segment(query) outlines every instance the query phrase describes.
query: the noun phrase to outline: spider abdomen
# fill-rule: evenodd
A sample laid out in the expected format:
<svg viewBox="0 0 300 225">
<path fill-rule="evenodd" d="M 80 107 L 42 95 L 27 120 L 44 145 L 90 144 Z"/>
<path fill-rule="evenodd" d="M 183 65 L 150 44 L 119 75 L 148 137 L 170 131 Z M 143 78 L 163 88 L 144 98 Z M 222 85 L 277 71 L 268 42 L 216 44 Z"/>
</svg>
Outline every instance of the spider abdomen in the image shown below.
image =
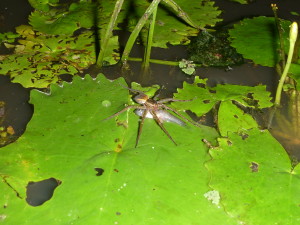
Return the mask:
<svg viewBox="0 0 300 225">
<path fill-rule="evenodd" d="M 170 122 L 178 124 L 181 126 L 185 126 L 187 124 L 175 116 L 168 112 L 164 110 L 156 110 L 155 113 L 161 122 Z M 143 114 L 145 109 L 135 109 L 134 112 L 137 115 L 141 117 Z M 153 119 L 153 115 L 152 115 L 149 110 L 145 117 L 148 118 Z"/>
</svg>

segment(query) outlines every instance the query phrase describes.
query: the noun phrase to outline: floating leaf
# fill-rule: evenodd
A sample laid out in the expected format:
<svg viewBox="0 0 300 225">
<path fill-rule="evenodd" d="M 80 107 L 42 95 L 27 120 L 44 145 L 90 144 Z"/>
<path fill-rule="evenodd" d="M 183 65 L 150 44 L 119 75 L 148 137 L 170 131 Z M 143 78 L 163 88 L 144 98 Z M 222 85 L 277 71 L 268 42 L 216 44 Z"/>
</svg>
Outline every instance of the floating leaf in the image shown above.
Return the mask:
<svg viewBox="0 0 300 225">
<path fill-rule="evenodd" d="M 162 3 L 158 7 L 156 22 L 153 39 L 153 46 L 163 48 L 167 48 L 167 44 L 177 45 L 182 44 L 188 44 L 190 41 L 188 37 L 197 35 L 199 31 L 197 29 L 187 25 L 179 18 L 177 13 L 173 12 L 167 4 Z M 214 1 L 196 0 L 182 0 L 177 3 L 183 10 L 193 21 L 193 22 L 203 29 L 206 26 L 213 26 L 222 19 L 216 18 L 220 15 L 221 11 L 214 7 Z M 135 9 L 137 12 L 137 17 L 141 17 L 144 13 L 149 4 L 148 2 L 144 1 L 136 1 L 136 5 Z M 146 43 L 146 39 L 148 31 L 148 28 L 144 28 L 142 32 L 143 39 L 143 43 Z M 132 21 L 130 25 L 136 25 Z M 129 17 L 133 20 L 137 18 Z M 130 29 L 131 31 L 133 26 L 131 26 Z"/>
<path fill-rule="evenodd" d="M 128 90 L 119 85 L 126 85 L 124 79 L 120 79 L 113 82 L 108 81 L 104 76 L 100 75 L 94 81 L 89 75 L 83 79 L 75 76 L 72 83 L 63 83 L 63 87 L 51 85 L 51 95 L 46 95 L 37 91 L 31 91 L 30 103 L 34 104 L 34 114 L 24 134 L 14 143 L 0 149 L 1 153 L 0 174 L 2 178 L 0 185 L 2 196 L 0 204 L 5 207 L 0 207 L 1 222 L 5 224 L 18 224 L 21 220 L 23 224 L 40 224 L 50 220 L 52 225 L 71 224 L 96 224 L 100 222 L 104 224 L 137 224 L 141 222 L 149 225 L 160 224 L 162 220 L 167 224 L 186 224 L 202 222 L 209 225 L 222 224 L 236 224 L 235 220 L 228 216 L 224 211 L 207 200 L 203 195 L 209 191 L 207 184 L 210 178 L 203 163 L 209 159 L 206 148 L 200 140 L 205 137 L 212 141 L 217 135 L 214 129 L 206 127 L 201 128 L 192 126 L 181 127 L 176 124 L 166 123 L 166 128 L 177 142 L 179 146 L 175 146 L 153 120 L 146 119 L 138 148 L 134 148 L 138 125 L 138 117 L 131 111 L 126 112 L 115 118 L 103 122 L 103 119 L 122 109 L 128 102 Z M 62 182 L 56 189 L 52 198 L 41 206 L 31 207 L 25 201 L 26 196 L 25 189 L 29 181 L 38 182 L 52 177 Z M 102 103 L 110 101 L 108 105 Z"/>
<path fill-rule="evenodd" d="M 248 136 L 244 137 L 237 133 L 228 132 L 228 138 L 219 139 L 219 147 L 210 150 L 210 154 L 214 158 L 206 164 L 212 175 L 210 186 L 214 189 L 219 191 L 221 198 L 221 204 L 229 215 L 239 220 L 241 224 L 283 224 L 290 225 L 297 224 L 300 219 L 300 211 L 299 204 L 300 200 L 299 189 L 300 182 L 299 169 L 291 173 L 291 164 L 288 156 L 280 144 L 275 141 L 268 131 L 261 131 L 255 127 L 253 129 L 248 131 Z"/>
<path fill-rule="evenodd" d="M 232 46 L 236 48 L 237 51 L 242 54 L 245 58 L 253 60 L 255 63 L 271 67 L 275 66 L 279 59 L 278 53 L 279 45 L 279 41 L 278 32 L 276 28 L 275 22 L 275 18 L 269 17 L 260 16 L 252 19 L 244 19 L 239 24 L 235 24 L 234 28 L 229 31 L 231 38 Z M 281 25 L 283 28 L 283 38 L 286 42 L 285 47 L 285 52 L 289 51 L 288 50 L 288 45 L 289 26 L 291 22 L 285 20 L 281 20 Z"/>
<path fill-rule="evenodd" d="M 94 25 L 95 9 L 95 5 L 89 2 L 80 2 L 71 4 L 68 10 L 63 10 L 59 8 L 58 9 L 54 8 L 50 10 L 51 11 L 46 13 L 39 10 L 34 11 L 29 17 L 30 23 L 34 29 L 48 34 L 59 35 L 63 34 L 68 35 L 72 35 L 74 31 L 75 31 L 81 28 L 90 28 Z"/>
<path fill-rule="evenodd" d="M 193 100 L 188 102 L 175 102 L 171 104 L 177 108 L 183 108 L 188 109 L 195 113 L 199 116 L 203 115 L 212 109 L 215 105 L 217 103 L 221 101 L 235 101 L 242 105 L 246 107 L 257 108 L 264 108 L 272 106 L 270 94 L 269 92 L 265 91 L 266 87 L 262 85 L 255 86 L 255 87 L 235 85 L 228 84 L 222 85 L 218 84 L 215 88 L 210 88 L 206 86 L 206 81 L 196 77 L 194 83 L 190 84 L 185 81 L 182 89 L 178 89 L 178 93 L 175 94 L 177 99 L 188 99 Z"/>
</svg>

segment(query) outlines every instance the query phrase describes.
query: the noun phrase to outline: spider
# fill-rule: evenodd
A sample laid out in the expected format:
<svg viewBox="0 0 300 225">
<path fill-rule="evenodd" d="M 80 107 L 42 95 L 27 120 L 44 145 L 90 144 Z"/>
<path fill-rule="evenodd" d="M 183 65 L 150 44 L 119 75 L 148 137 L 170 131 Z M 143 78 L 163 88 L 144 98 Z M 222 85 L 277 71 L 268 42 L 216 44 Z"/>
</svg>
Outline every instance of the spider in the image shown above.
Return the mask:
<svg viewBox="0 0 300 225">
<path fill-rule="evenodd" d="M 144 92 L 126 87 L 124 87 L 134 93 L 139 93 L 132 99 L 137 103 L 141 105 L 130 105 L 121 110 L 114 114 L 102 120 L 108 120 L 119 115 L 124 112 L 130 109 L 134 109 L 135 114 L 141 117 L 141 120 L 139 124 L 138 132 L 136 140 L 135 149 L 138 145 L 143 126 L 145 118 L 153 118 L 156 122 L 172 142 L 177 146 L 177 144 L 166 129 L 163 124 L 164 121 L 169 122 L 173 122 L 183 126 L 187 124 L 178 118 L 165 110 L 173 111 L 172 112 L 184 120 L 196 126 L 200 125 L 188 119 L 175 110 L 164 104 L 170 102 L 176 102 L 174 101 L 180 102 L 193 101 L 191 100 L 181 100 L 170 98 L 161 99 L 156 101 L 155 98 L 157 97 L 150 98 Z"/>
</svg>

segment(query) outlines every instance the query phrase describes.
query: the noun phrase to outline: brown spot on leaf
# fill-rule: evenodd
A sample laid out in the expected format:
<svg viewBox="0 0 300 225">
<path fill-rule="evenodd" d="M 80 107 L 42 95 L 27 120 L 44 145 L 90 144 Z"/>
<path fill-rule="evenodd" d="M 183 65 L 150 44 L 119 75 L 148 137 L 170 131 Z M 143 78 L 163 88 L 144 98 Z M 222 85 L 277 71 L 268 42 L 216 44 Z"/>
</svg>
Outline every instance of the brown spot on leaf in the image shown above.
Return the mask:
<svg viewBox="0 0 300 225">
<path fill-rule="evenodd" d="M 251 162 L 250 169 L 251 167 L 251 172 L 258 172 L 259 166 L 260 165 L 254 162 Z"/>
<path fill-rule="evenodd" d="M 115 152 L 121 152 L 122 150 L 122 145 L 120 144 L 118 144 L 115 150 Z"/>
</svg>

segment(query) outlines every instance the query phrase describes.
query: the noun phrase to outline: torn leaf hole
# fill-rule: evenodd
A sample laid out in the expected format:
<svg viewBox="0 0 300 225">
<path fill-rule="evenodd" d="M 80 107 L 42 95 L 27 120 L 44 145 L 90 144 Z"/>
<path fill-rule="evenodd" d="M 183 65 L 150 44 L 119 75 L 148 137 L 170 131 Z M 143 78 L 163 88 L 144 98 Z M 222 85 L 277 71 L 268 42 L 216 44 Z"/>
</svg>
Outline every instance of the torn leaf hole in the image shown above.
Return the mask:
<svg viewBox="0 0 300 225">
<path fill-rule="evenodd" d="M 104 173 L 104 169 L 100 168 L 95 168 L 93 169 L 97 172 L 96 176 L 100 176 Z"/>
<path fill-rule="evenodd" d="M 206 104 L 210 103 L 210 100 L 204 100 L 202 101 L 205 105 Z"/>
<path fill-rule="evenodd" d="M 254 162 L 251 162 L 250 169 L 251 167 L 251 172 L 258 172 L 259 168 L 259 164 Z"/>
<path fill-rule="evenodd" d="M 248 138 L 250 136 L 246 133 L 240 132 L 238 135 L 243 138 L 241 139 L 244 140 Z"/>
<path fill-rule="evenodd" d="M 50 178 L 48 179 L 42 180 L 37 182 L 33 182 L 33 181 L 28 182 L 26 189 L 26 201 L 29 205 L 34 206 L 39 206 L 41 205 L 52 198 L 54 191 L 62 182 L 59 180 L 54 178 Z"/>
<path fill-rule="evenodd" d="M 238 115 L 234 115 L 235 118 L 239 118 Z"/>
</svg>

